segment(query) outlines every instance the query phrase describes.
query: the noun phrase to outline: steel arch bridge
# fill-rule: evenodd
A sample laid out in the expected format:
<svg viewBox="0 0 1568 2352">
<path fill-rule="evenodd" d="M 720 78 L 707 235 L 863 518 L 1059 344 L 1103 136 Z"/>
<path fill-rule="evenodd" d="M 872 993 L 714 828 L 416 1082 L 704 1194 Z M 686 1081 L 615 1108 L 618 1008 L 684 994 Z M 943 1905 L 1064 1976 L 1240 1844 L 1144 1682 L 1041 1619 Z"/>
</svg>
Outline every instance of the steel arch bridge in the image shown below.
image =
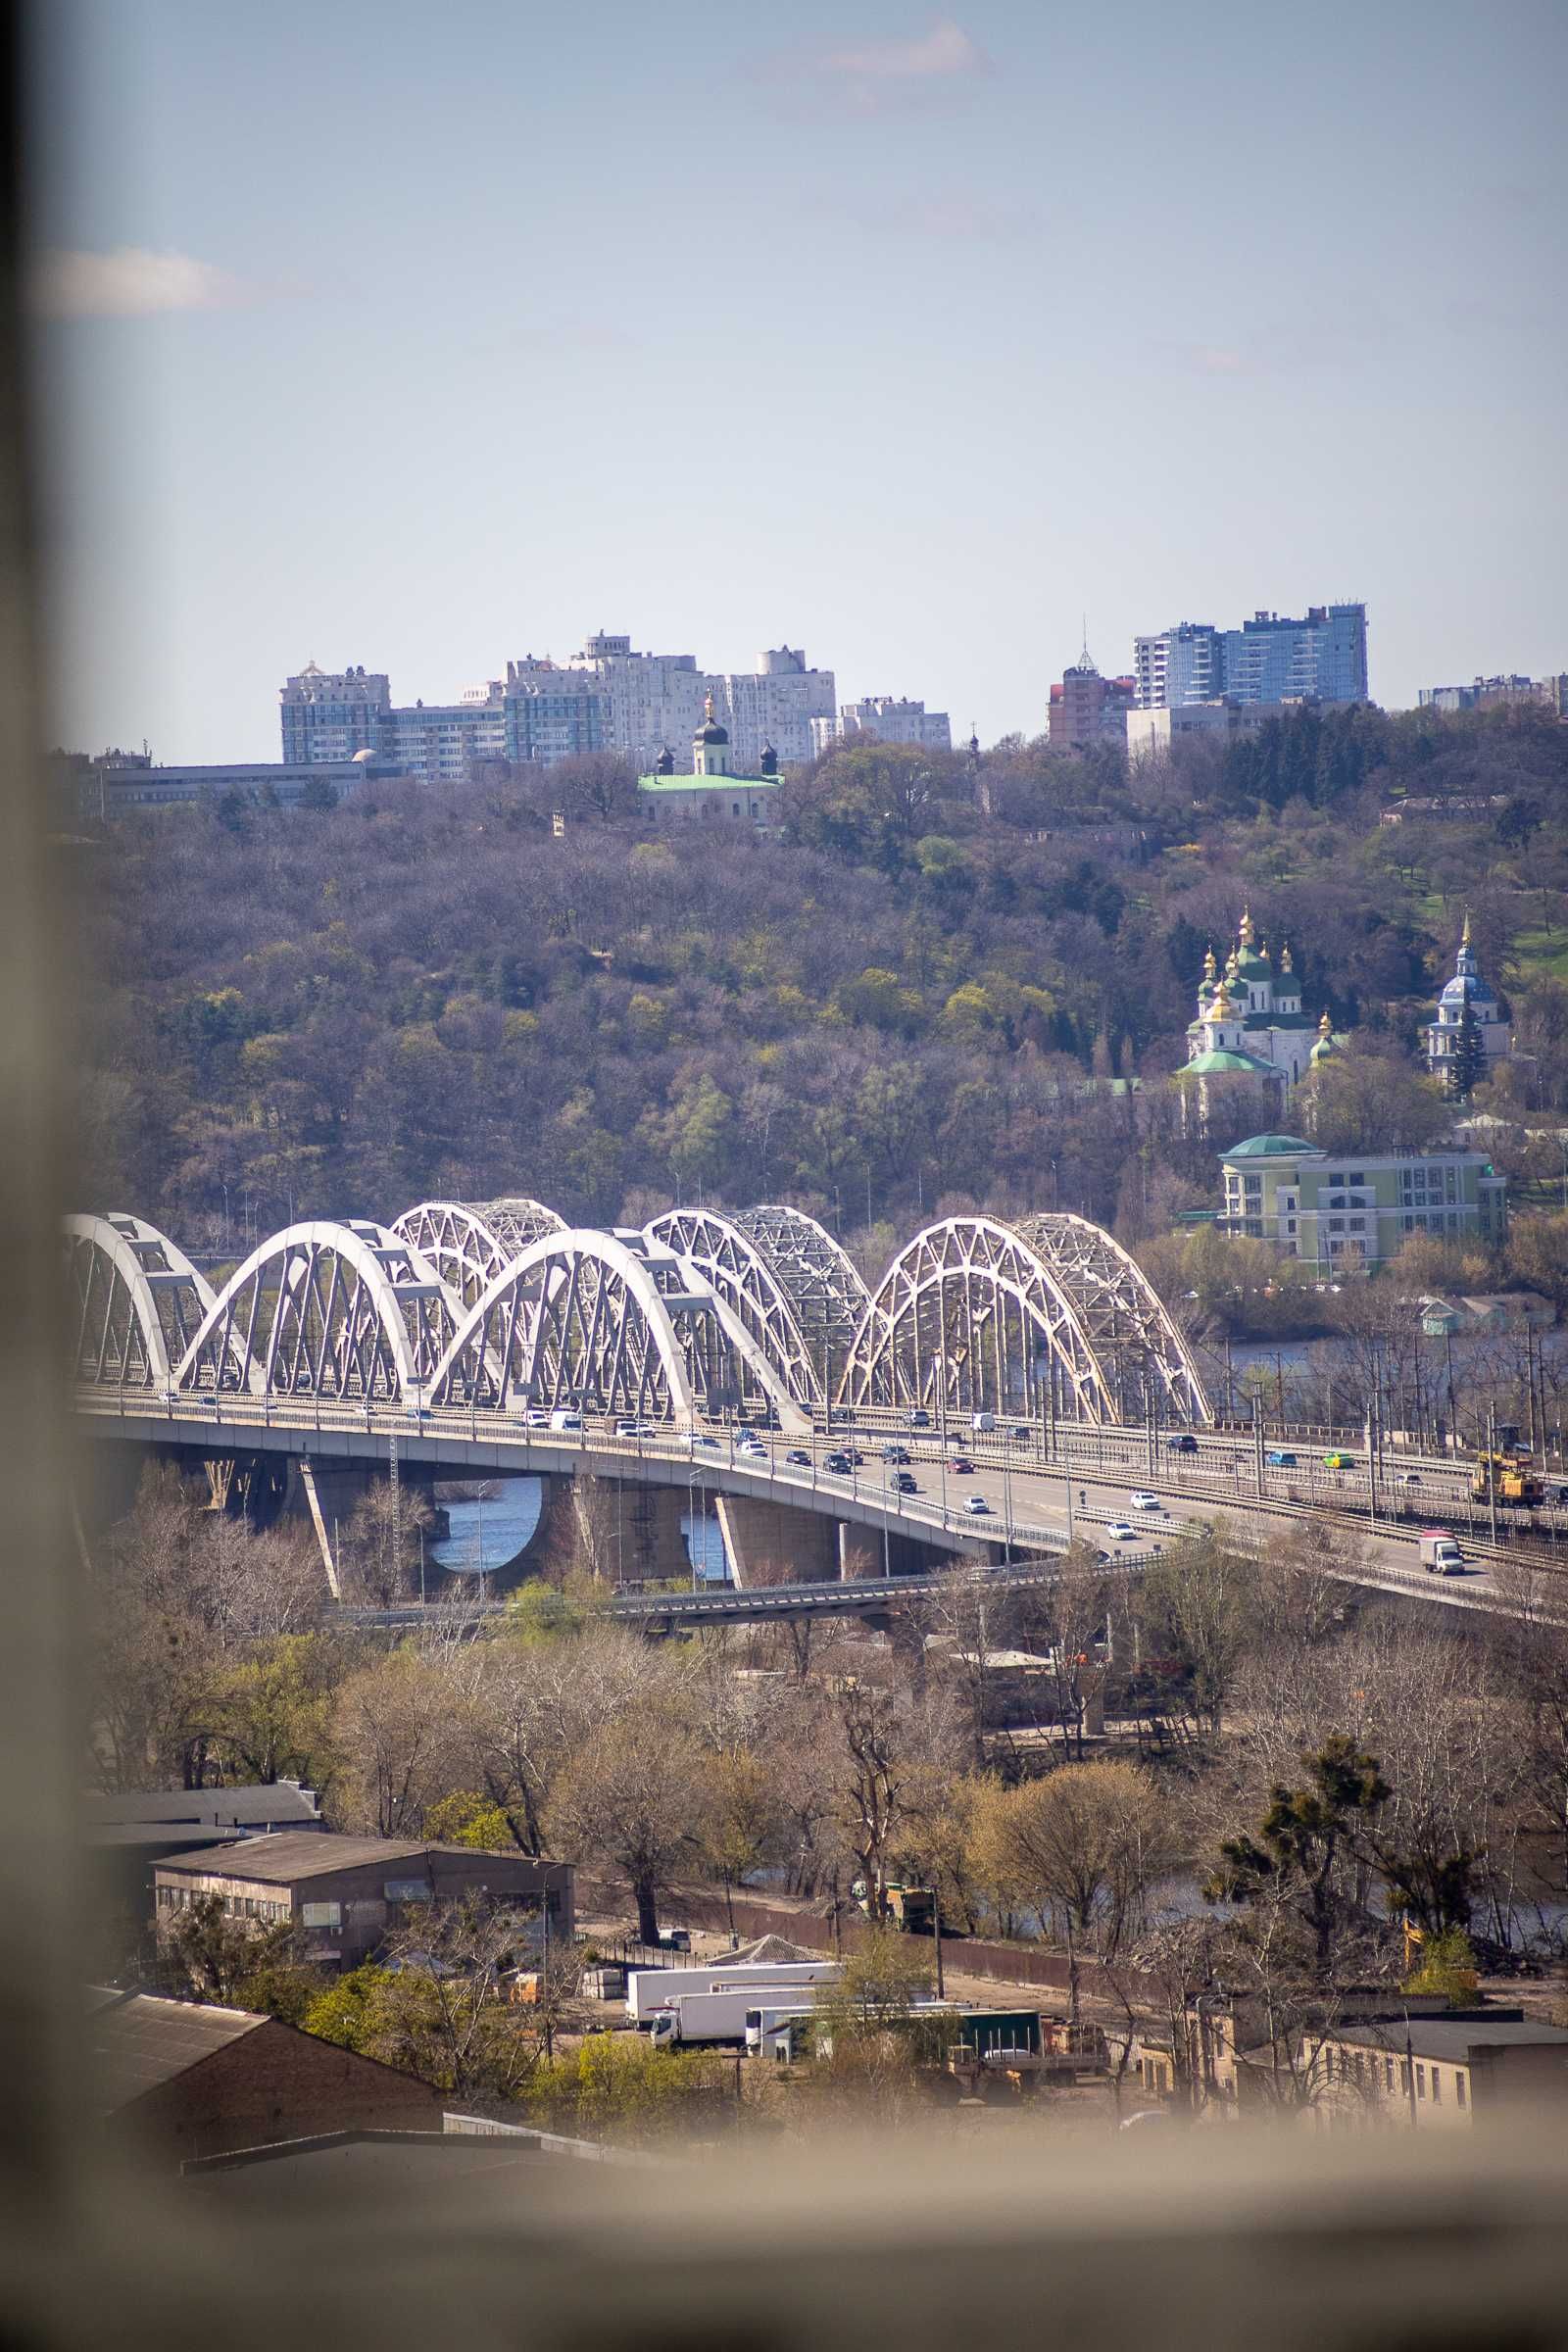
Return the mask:
<svg viewBox="0 0 1568 2352">
<path fill-rule="evenodd" d="M 793 1397 L 767 1353 L 730 1305 L 688 1259 L 639 1236 L 570 1230 L 542 1237 L 501 1270 L 463 1318 L 432 1376 L 428 1398 L 436 1406 L 461 1404 L 501 1411 L 572 1409 L 666 1423 L 731 1411 L 775 1415 L 782 1427 L 799 1427 L 809 1419 Z"/>
<path fill-rule="evenodd" d="M 259 1397 L 308 1396 L 338 1401 L 416 1403 L 462 1319 L 463 1303 L 424 1257 L 397 1235 L 368 1221 L 296 1223 L 258 1246 L 217 1297 L 173 1371 L 177 1390 L 244 1392 Z"/>
<path fill-rule="evenodd" d="M 63 1226 L 70 1365 L 74 1378 L 87 1384 L 169 1389 L 176 1366 L 215 1304 L 213 1290 L 176 1245 L 147 1222 L 122 1213 L 104 1217 L 69 1216 Z"/>
<path fill-rule="evenodd" d="M 1035 1420 L 1051 1417 L 1135 1423 L 1148 1417 L 1207 1424 L 1214 1416 L 1189 1348 L 1140 1269 L 1102 1228 L 1064 1213 L 1033 1217 L 1014 1227 L 987 1217 L 956 1218 L 925 1228 L 901 1251 L 882 1279 L 857 1333 L 837 1396 L 844 1406 L 920 1406 L 963 1413 L 985 1409 Z"/>
<path fill-rule="evenodd" d="M 732 1309 L 761 1348 L 794 1400 L 808 1412 L 822 1410 L 869 1298 L 856 1270 L 832 1237 L 802 1211 L 781 1207 L 764 1207 L 735 1214 L 703 1208 L 676 1209 L 653 1220 L 645 1230 L 650 1241 L 689 1260 Z"/>
<path fill-rule="evenodd" d="M 428 1259 L 439 1275 L 470 1307 L 497 1274 L 539 1238 L 567 1230 L 564 1219 L 539 1201 L 519 1197 L 480 1204 L 429 1200 L 402 1213 L 390 1230 Z"/>
</svg>

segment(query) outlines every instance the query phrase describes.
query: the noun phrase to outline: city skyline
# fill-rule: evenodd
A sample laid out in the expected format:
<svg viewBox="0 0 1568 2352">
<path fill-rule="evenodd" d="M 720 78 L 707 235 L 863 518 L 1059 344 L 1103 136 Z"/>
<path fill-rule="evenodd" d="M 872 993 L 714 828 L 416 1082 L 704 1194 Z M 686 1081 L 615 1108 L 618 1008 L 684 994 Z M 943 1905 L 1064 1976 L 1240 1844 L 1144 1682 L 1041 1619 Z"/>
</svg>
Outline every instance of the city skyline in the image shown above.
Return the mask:
<svg viewBox="0 0 1568 2352">
<path fill-rule="evenodd" d="M 260 758 L 275 740 L 272 687 L 305 660 L 384 664 L 410 699 L 446 700 L 473 681 L 474 648 L 565 653 L 595 626 L 742 671 L 760 646 L 803 642 L 838 675 L 840 699 L 907 692 L 952 714 L 956 736 L 1045 731 L 1049 691 L 1082 639 L 1114 675 L 1138 635 L 1179 620 L 1365 599 L 1374 698 L 1404 708 L 1431 679 L 1562 668 L 1563 502 L 1553 444 L 1563 330 L 1549 288 L 1564 168 L 1554 123 L 1563 20 L 1548 6 L 1327 9 L 1304 55 L 1292 27 L 1225 5 L 1149 74 L 1161 17 L 1138 4 L 1064 23 L 995 0 L 948 14 L 866 0 L 852 21 L 811 0 L 780 30 L 682 0 L 656 21 L 614 1 L 597 16 L 593 56 L 562 22 L 531 21 L 522 74 L 511 10 L 468 0 L 439 42 L 416 9 L 281 5 L 244 20 L 174 0 L 69 0 L 46 26 L 39 94 L 56 131 L 37 175 L 40 406 L 55 434 L 43 514 L 57 577 L 56 731 L 87 747 L 146 736 L 167 759 Z M 1345 159 L 1375 156 L 1386 202 Z"/>
</svg>

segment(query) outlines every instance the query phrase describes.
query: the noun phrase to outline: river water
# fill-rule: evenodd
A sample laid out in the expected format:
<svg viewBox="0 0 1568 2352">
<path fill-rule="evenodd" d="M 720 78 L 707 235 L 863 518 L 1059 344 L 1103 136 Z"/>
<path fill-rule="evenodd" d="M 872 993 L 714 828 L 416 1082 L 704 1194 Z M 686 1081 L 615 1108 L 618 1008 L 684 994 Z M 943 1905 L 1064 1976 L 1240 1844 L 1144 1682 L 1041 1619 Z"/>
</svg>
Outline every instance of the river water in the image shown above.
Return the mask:
<svg viewBox="0 0 1568 2352">
<path fill-rule="evenodd" d="M 541 1481 L 530 1475 L 488 1480 L 486 1498 L 445 1501 L 451 1532 L 426 1547 L 427 1563 L 450 1574 L 468 1576 L 490 1575 L 512 1563 L 537 1530 L 542 1504 Z M 683 1514 L 681 1524 L 689 1559 L 694 1561 L 699 1583 L 719 1584 L 731 1581 L 716 1517 Z"/>
</svg>

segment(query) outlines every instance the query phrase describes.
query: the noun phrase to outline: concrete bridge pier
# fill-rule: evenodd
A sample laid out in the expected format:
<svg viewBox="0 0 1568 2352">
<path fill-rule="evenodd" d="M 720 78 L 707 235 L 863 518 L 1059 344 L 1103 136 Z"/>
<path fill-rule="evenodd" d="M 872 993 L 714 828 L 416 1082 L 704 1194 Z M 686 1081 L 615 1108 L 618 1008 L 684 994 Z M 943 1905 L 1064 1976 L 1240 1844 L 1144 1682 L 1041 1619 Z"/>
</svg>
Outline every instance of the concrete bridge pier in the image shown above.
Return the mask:
<svg viewBox="0 0 1568 2352">
<path fill-rule="evenodd" d="M 840 1526 L 833 1519 L 767 1499 L 722 1495 L 716 1497 L 716 1513 L 736 1584 L 743 1586 L 838 1580 L 841 1572 Z"/>
</svg>

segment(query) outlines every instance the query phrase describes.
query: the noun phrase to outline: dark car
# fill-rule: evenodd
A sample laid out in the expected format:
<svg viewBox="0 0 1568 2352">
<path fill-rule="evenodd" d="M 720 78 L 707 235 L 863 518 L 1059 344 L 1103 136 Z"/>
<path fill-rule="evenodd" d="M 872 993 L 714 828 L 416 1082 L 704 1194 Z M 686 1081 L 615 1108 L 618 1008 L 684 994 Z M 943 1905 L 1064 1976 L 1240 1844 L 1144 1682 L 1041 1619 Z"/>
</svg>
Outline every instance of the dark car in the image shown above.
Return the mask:
<svg viewBox="0 0 1568 2352">
<path fill-rule="evenodd" d="M 863 1465 L 865 1458 L 863 1451 L 858 1447 L 852 1446 L 844 1449 L 850 1462 L 857 1467 Z"/>
<path fill-rule="evenodd" d="M 965 1456 L 961 1455 L 954 1458 L 948 1466 L 955 1474 L 966 1476 L 974 1474 L 974 1462 Z"/>
<path fill-rule="evenodd" d="M 918 1492 L 917 1482 L 909 1471 L 901 1469 L 894 1472 L 891 1482 L 897 1492 L 904 1494 L 914 1494 Z"/>
<path fill-rule="evenodd" d="M 1197 1439 L 1190 1433 L 1181 1433 L 1167 1438 L 1165 1442 L 1167 1451 L 1181 1453 L 1197 1453 L 1199 1449 Z"/>
<path fill-rule="evenodd" d="M 810 1466 L 811 1454 L 799 1447 L 787 1450 L 784 1459 L 787 1464 L 799 1466 Z"/>
<path fill-rule="evenodd" d="M 1030 1425 L 1016 1425 L 1010 1433 L 1012 1442 L 1017 1443 L 1026 1443 L 1036 1434 Z"/>
<path fill-rule="evenodd" d="M 823 1466 L 825 1470 L 833 1474 L 846 1475 L 850 1474 L 852 1466 L 850 1459 L 844 1452 L 832 1451 L 825 1456 Z"/>
<path fill-rule="evenodd" d="M 929 1412 L 920 1408 L 916 1408 L 909 1413 L 908 1420 L 910 1429 L 929 1429 L 931 1425 L 931 1418 Z"/>
<path fill-rule="evenodd" d="M 906 1448 L 896 1443 L 888 1443 L 882 1448 L 882 1457 L 885 1462 L 902 1465 L 908 1464 L 911 1458 Z"/>
</svg>

